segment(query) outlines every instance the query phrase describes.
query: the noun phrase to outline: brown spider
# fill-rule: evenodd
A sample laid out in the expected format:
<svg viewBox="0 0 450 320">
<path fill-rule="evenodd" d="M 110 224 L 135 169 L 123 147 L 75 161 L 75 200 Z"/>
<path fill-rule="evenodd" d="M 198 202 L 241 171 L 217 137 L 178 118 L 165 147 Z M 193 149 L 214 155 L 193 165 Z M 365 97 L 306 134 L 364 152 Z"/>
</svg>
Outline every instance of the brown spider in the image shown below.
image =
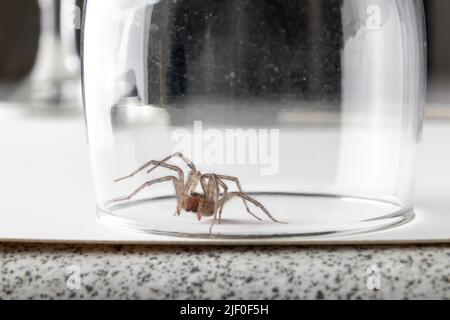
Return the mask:
<svg viewBox="0 0 450 320">
<path fill-rule="evenodd" d="M 160 161 L 151 160 L 129 175 L 115 180 L 117 182 L 130 178 L 144 170 L 152 166 L 153 167 L 146 172 L 149 173 L 159 167 L 165 168 L 178 173 L 178 177 L 174 176 L 167 176 L 146 182 L 127 197 L 116 199 L 114 202 L 128 201 L 146 188 L 158 183 L 172 181 L 174 185 L 176 194 L 177 202 L 176 215 L 180 215 L 182 210 L 189 212 L 196 213 L 199 221 L 204 217 L 213 217 L 213 221 L 210 228 L 210 234 L 216 222 L 221 223 L 224 205 L 233 198 L 237 197 L 242 199 L 248 213 L 259 221 L 263 220 L 250 211 L 247 201 L 260 208 L 272 221 L 279 223 L 262 204 L 243 192 L 239 179 L 235 177 L 213 174 L 203 174 L 197 170 L 194 164 L 180 153 L 176 153 Z M 173 158 L 178 158 L 184 161 L 190 170 L 186 183 L 183 170 L 180 167 L 166 163 Z M 240 192 L 228 192 L 228 187 L 224 181 L 230 181 L 235 183 Z M 203 193 L 195 192 L 200 183 Z"/>
</svg>

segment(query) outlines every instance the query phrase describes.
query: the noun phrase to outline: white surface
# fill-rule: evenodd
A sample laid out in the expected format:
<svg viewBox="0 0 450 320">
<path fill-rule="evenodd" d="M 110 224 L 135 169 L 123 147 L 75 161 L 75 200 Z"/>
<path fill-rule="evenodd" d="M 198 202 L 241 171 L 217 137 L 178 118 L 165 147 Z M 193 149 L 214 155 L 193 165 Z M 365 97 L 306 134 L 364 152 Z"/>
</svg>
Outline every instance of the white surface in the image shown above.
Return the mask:
<svg viewBox="0 0 450 320">
<path fill-rule="evenodd" d="M 94 197 L 91 183 L 85 131 L 82 119 L 75 118 L 69 119 L 25 118 L 5 113 L 0 111 L 0 241 L 75 242 L 106 243 L 136 243 L 167 244 L 186 243 L 222 244 L 251 243 L 266 244 L 270 243 L 291 244 L 316 243 L 323 244 L 334 243 L 401 243 L 450 242 L 450 123 L 435 122 L 426 124 L 424 142 L 420 148 L 416 208 L 417 216 L 414 221 L 404 226 L 387 231 L 368 234 L 317 240 L 289 238 L 281 240 L 258 240 L 246 241 L 186 239 L 157 236 L 124 232 L 101 224 L 96 220 Z"/>
</svg>

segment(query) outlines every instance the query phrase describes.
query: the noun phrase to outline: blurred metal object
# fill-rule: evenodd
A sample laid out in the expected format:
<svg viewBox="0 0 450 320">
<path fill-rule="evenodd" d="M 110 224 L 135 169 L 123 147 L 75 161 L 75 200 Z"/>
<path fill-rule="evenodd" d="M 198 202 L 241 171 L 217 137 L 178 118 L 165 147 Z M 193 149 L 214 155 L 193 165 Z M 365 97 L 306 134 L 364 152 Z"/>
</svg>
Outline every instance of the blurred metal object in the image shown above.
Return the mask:
<svg viewBox="0 0 450 320">
<path fill-rule="evenodd" d="M 31 75 L 31 96 L 33 100 L 44 101 L 50 103 L 72 102 L 77 98 L 80 86 L 79 87 L 80 65 L 78 55 L 75 50 L 75 28 L 71 32 L 67 32 L 67 25 L 61 17 L 66 15 L 62 10 L 70 10 L 71 6 L 66 5 L 70 1 L 74 7 L 73 0 L 39 0 L 41 11 L 41 32 L 39 48 L 37 60 Z"/>
<path fill-rule="evenodd" d="M 37 0 L 41 11 L 39 45 L 35 63 L 29 75 L 11 90 L 6 100 L 10 102 L 17 102 L 40 107 L 45 106 L 71 108 L 81 107 L 80 57 L 77 50 L 76 31 L 80 27 L 79 22 L 81 11 L 74 0 Z"/>
</svg>

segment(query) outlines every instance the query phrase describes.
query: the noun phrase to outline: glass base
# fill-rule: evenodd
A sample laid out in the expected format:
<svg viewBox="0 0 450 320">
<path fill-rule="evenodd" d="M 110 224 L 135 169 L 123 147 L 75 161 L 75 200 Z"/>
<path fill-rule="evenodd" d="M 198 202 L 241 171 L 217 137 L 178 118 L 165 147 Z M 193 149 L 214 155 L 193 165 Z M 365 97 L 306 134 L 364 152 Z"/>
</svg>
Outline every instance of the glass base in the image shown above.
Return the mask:
<svg viewBox="0 0 450 320">
<path fill-rule="evenodd" d="M 405 208 L 392 202 L 348 196 L 317 194 L 261 193 L 252 193 L 251 195 L 266 206 L 273 216 L 282 223 L 273 222 L 255 207 L 250 210 L 264 220 L 259 221 L 247 213 L 242 202 L 237 199 L 230 201 L 225 207 L 220 225 L 217 223 L 211 228 L 214 218 L 204 218 L 199 222 L 195 214 L 182 212 L 181 216 L 175 216 L 176 199 L 172 196 L 133 201 L 109 206 L 107 211 L 99 209 L 98 214 L 99 220 L 109 225 L 113 225 L 129 231 L 181 237 L 198 238 L 241 239 L 261 239 L 287 237 L 298 237 L 307 238 L 328 237 L 371 232 L 385 230 L 411 221 L 414 216 L 413 208 Z"/>
</svg>

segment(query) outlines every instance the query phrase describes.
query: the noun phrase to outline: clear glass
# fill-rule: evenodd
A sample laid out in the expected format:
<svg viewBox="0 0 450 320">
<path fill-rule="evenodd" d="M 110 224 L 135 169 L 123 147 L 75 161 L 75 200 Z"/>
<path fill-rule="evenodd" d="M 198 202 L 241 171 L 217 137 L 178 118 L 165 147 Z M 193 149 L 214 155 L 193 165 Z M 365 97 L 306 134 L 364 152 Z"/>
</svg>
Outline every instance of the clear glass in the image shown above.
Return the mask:
<svg viewBox="0 0 450 320">
<path fill-rule="evenodd" d="M 192 237 L 253 238 L 293 236 L 315 237 L 374 231 L 403 224 L 413 218 L 413 183 L 416 145 L 420 141 L 425 97 L 426 49 L 423 4 L 418 0 L 341 0 L 323 1 L 309 0 L 261 1 L 239 0 L 220 1 L 198 0 L 159 1 L 151 0 L 87 0 L 83 36 L 83 61 L 85 109 L 99 216 L 102 221 L 136 231 Z M 243 189 L 241 194 L 235 182 L 220 176 L 206 175 L 196 189 L 173 188 L 189 185 L 188 175 L 191 170 L 178 157 L 165 163 L 179 166 L 184 174 L 184 180 L 173 167 L 159 167 L 148 173 L 144 170 L 129 178 L 117 181 L 152 160 L 159 161 L 179 151 L 192 161 L 200 172 L 237 177 Z M 247 212 L 240 196 L 249 201 L 251 211 L 263 220 L 257 220 Z M 149 185 L 144 183 L 165 177 L 164 182 Z M 141 190 L 131 198 L 126 197 L 141 186 Z M 229 187 L 227 195 L 221 182 Z M 264 206 L 272 219 L 258 205 Z"/>
</svg>

